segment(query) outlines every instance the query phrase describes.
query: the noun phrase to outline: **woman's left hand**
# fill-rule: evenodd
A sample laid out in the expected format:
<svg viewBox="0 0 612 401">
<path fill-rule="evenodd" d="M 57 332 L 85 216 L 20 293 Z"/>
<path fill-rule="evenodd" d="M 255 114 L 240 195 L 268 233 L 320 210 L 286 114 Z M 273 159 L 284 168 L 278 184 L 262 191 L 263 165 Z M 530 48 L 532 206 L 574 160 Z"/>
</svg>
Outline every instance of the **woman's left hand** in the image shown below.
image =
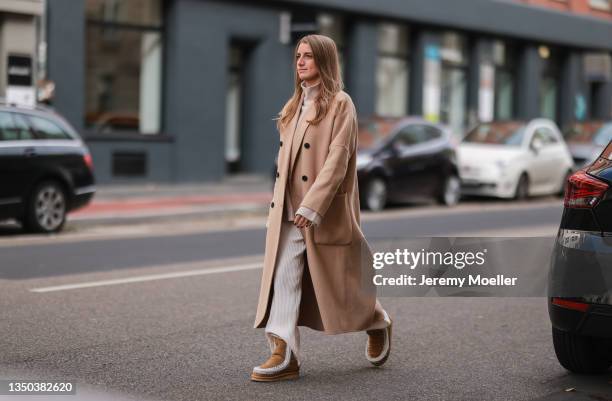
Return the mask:
<svg viewBox="0 0 612 401">
<path fill-rule="evenodd" d="M 311 225 L 311 221 L 306 218 L 303 216 L 298 214 L 298 215 L 295 216 L 294 221 L 294 225 L 295 225 L 299 228 L 309 227 Z"/>
</svg>

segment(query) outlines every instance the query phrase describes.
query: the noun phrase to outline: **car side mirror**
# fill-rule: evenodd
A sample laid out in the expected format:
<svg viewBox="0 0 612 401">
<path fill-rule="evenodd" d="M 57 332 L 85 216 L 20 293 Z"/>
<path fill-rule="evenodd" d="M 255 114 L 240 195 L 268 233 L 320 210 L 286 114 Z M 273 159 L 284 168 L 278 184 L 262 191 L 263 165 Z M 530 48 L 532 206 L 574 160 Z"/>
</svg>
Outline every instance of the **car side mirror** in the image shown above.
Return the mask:
<svg viewBox="0 0 612 401">
<path fill-rule="evenodd" d="M 531 148 L 537 155 L 543 146 L 543 143 L 541 139 L 539 138 L 534 138 L 531 144 Z"/>
</svg>

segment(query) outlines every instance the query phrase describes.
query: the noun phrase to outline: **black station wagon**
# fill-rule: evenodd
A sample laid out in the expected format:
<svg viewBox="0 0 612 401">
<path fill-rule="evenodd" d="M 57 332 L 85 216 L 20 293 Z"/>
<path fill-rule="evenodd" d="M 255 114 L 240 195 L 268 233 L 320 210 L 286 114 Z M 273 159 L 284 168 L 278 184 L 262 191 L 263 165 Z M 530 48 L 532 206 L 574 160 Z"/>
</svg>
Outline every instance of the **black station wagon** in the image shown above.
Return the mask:
<svg viewBox="0 0 612 401">
<path fill-rule="evenodd" d="M 0 104 L 0 219 L 16 219 L 30 232 L 55 232 L 61 230 L 65 222 L 67 212 L 89 204 L 95 192 L 92 158 L 88 149 L 73 127 L 62 117 L 49 108 L 41 106 L 31 108 L 6 104 L 3 100 Z"/>
</svg>

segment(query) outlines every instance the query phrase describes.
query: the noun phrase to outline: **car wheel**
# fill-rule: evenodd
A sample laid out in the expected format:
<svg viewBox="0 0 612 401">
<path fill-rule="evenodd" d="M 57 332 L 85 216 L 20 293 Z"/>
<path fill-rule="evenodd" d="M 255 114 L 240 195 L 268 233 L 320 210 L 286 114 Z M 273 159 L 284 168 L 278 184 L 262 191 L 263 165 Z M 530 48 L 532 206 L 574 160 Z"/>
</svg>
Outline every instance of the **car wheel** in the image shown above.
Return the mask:
<svg viewBox="0 0 612 401">
<path fill-rule="evenodd" d="M 557 358 L 562 366 L 568 370 L 575 373 L 592 374 L 605 372 L 612 364 L 612 341 L 608 339 L 603 339 L 581 336 L 560 330 L 553 327 L 552 331 L 554 348 Z"/>
<path fill-rule="evenodd" d="M 566 189 L 568 183 L 569 177 L 573 174 L 571 170 L 568 170 L 565 175 L 562 182 L 560 189 L 560 191 L 556 194 L 560 197 L 564 197 Z"/>
<path fill-rule="evenodd" d="M 373 177 L 368 183 L 365 196 L 365 204 L 368 209 L 374 211 L 380 211 L 384 209 L 387 203 L 387 185 L 385 181 L 380 177 Z"/>
<path fill-rule="evenodd" d="M 529 191 L 529 181 L 527 176 L 524 172 L 520 177 L 516 187 L 515 192 L 514 199 L 519 200 L 523 200 L 527 199 Z"/>
<path fill-rule="evenodd" d="M 459 201 L 461 196 L 461 186 L 459 177 L 455 175 L 449 175 L 445 180 L 444 184 L 441 190 L 441 193 L 439 197 L 439 202 L 444 205 L 448 206 L 452 206 L 456 205 Z"/>
<path fill-rule="evenodd" d="M 45 181 L 36 185 L 30 197 L 25 218 L 25 225 L 27 230 L 32 232 L 47 233 L 60 231 L 65 223 L 67 210 L 66 194 L 62 186 L 56 181 Z"/>
</svg>

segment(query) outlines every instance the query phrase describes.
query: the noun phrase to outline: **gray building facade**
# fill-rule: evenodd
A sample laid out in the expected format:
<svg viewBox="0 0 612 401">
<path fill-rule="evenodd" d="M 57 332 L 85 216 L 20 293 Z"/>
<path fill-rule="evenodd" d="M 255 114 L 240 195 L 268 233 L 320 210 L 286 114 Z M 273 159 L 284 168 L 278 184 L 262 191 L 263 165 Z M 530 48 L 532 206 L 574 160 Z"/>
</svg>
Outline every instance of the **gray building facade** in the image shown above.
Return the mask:
<svg viewBox="0 0 612 401">
<path fill-rule="evenodd" d="M 215 1 L 205 0 L 47 0 L 48 77 L 56 84 L 53 106 L 81 132 L 91 150 L 99 183 L 162 182 L 200 182 L 217 180 L 235 172 L 270 174 L 278 147 L 278 136 L 273 119 L 291 94 L 293 82 L 292 62 L 294 39 L 307 32 L 320 32 L 332 36 L 339 45 L 346 90 L 352 96 L 360 115 L 383 114 L 394 115 L 415 114 L 451 125 L 459 137 L 465 128 L 480 120 L 548 116 L 562 126 L 577 119 L 612 119 L 612 21 L 571 15 L 505 1 L 481 0 L 458 1 L 438 0 Z"/>
</svg>

